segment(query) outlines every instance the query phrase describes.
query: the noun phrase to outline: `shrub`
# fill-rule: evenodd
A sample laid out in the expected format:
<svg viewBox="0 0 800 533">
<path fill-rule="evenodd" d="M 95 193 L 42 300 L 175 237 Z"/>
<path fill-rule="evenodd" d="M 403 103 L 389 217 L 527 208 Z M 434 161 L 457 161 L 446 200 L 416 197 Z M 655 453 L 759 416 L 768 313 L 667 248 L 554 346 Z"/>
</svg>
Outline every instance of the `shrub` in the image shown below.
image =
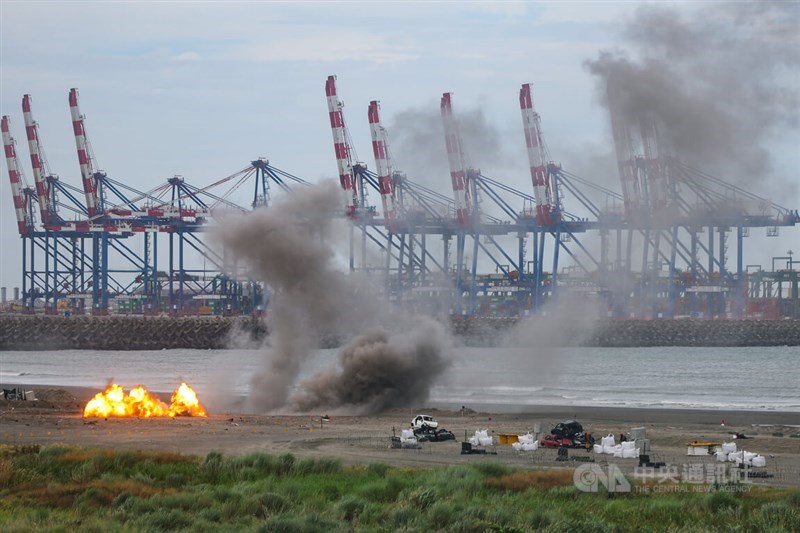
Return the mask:
<svg viewBox="0 0 800 533">
<path fill-rule="evenodd" d="M 429 488 L 419 487 L 411 492 L 408 499 L 412 506 L 420 510 L 424 510 L 426 509 L 435 502 L 436 498 L 434 491 Z"/>
<path fill-rule="evenodd" d="M 794 490 L 790 492 L 786 499 L 787 503 L 792 506 L 800 508 L 800 490 Z"/>
<path fill-rule="evenodd" d="M 731 508 L 739 507 L 740 503 L 734 496 L 727 492 L 721 491 L 714 491 L 706 495 L 704 502 L 706 509 L 711 512 L 717 512 Z"/>
<path fill-rule="evenodd" d="M 345 520 L 352 521 L 363 512 L 366 502 L 360 497 L 353 495 L 346 495 L 337 503 L 337 508 Z"/>
<path fill-rule="evenodd" d="M 223 463 L 223 457 L 221 453 L 216 451 L 210 451 L 201 466 L 201 470 L 204 475 L 204 477 L 212 483 L 218 481 L 222 471 Z"/>
<path fill-rule="evenodd" d="M 765 530 L 778 531 L 782 530 L 791 531 L 796 531 L 800 522 L 800 511 L 791 507 L 784 501 L 772 502 L 767 503 L 760 508 L 758 519 L 759 529 Z"/>
<path fill-rule="evenodd" d="M 528 525 L 533 529 L 537 530 L 546 528 L 553 522 L 549 514 L 541 510 L 535 510 L 530 516 L 528 520 Z"/>
<path fill-rule="evenodd" d="M 395 477 L 390 477 L 383 480 L 367 483 L 358 488 L 358 494 L 362 496 L 366 499 L 373 502 L 390 502 L 396 500 L 404 487 L 403 483 Z"/>
<path fill-rule="evenodd" d="M 292 469 L 295 463 L 295 458 L 292 454 L 289 453 L 279 456 L 278 461 L 280 469 L 280 473 L 285 474 L 289 473 Z"/>
<path fill-rule="evenodd" d="M 450 524 L 454 523 L 459 517 L 459 510 L 455 507 L 453 503 L 446 501 L 440 501 L 433 504 L 429 509 L 427 513 L 428 524 L 437 530 L 442 530 Z"/>
<path fill-rule="evenodd" d="M 380 477 L 384 477 L 389 469 L 387 465 L 380 463 L 370 463 L 367 467 L 367 471 L 369 475 Z"/>
<path fill-rule="evenodd" d="M 187 528 L 192 525 L 194 518 L 182 511 L 174 509 L 160 509 L 156 511 L 142 516 L 138 522 L 147 530 L 157 530 L 161 531 L 176 530 Z"/>
<path fill-rule="evenodd" d="M 476 463 L 471 466 L 484 477 L 498 477 L 510 473 L 510 469 L 504 465 L 492 462 L 486 462 L 482 463 Z"/>
<path fill-rule="evenodd" d="M 303 533 L 307 530 L 305 525 L 299 518 L 280 516 L 273 516 L 266 520 L 266 522 L 259 527 L 257 531 L 260 533 Z"/>
<path fill-rule="evenodd" d="M 555 469 L 549 470 L 521 471 L 495 477 L 490 477 L 485 480 L 484 484 L 488 487 L 501 490 L 506 490 L 520 492 L 533 488 L 544 489 L 548 489 L 556 487 L 569 487 L 574 485 L 573 470 Z"/>
<path fill-rule="evenodd" d="M 273 492 L 268 492 L 259 496 L 259 503 L 263 508 L 271 513 L 283 513 L 291 507 L 290 501 L 280 494 Z"/>
<path fill-rule="evenodd" d="M 391 515 L 391 521 L 395 528 L 408 527 L 412 525 L 419 515 L 418 511 L 412 508 L 404 506 L 396 507 Z"/>
</svg>

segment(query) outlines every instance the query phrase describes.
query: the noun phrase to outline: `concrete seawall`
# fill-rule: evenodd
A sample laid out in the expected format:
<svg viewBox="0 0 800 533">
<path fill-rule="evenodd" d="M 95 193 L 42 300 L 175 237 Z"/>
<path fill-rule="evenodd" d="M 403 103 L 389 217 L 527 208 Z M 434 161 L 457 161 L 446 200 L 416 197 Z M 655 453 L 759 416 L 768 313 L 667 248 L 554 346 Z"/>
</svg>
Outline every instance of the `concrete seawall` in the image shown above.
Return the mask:
<svg viewBox="0 0 800 533">
<path fill-rule="evenodd" d="M 268 334 L 263 322 L 246 317 L 78 317 L 38 316 L 0 316 L 0 350 L 43 350 L 64 349 L 131 350 L 187 348 L 206 349 L 255 346 Z M 800 346 L 800 320 L 764 321 L 748 321 L 656 320 L 650 321 L 624 320 L 599 322 L 589 331 L 578 332 L 567 341 L 575 345 L 607 347 L 661 346 Z M 514 331 L 517 319 L 476 319 L 451 322 L 452 331 L 467 345 L 494 345 Z"/>
</svg>

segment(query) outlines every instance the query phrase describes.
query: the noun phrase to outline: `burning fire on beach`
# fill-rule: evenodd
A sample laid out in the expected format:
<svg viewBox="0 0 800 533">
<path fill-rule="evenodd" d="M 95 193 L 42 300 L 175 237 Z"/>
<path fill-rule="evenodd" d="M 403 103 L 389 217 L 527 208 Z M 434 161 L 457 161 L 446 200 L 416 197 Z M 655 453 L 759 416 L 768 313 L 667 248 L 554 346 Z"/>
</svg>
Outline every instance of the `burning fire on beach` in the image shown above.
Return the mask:
<svg viewBox="0 0 800 533">
<path fill-rule="evenodd" d="M 143 386 L 136 386 L 126 395 L 122 386 L 118 384 L 110 384 L 105 391 L 97 394 L 86 404 L 83 415 L 85 418 L 94 417 L 104 418 L 111 417 L 160 417 L 191 416 L 207 417 L 207 414 L 195 392 L 187 383 L 183 382 L 172 394 L 170 406 L 151 393 Z"/>
</svg>

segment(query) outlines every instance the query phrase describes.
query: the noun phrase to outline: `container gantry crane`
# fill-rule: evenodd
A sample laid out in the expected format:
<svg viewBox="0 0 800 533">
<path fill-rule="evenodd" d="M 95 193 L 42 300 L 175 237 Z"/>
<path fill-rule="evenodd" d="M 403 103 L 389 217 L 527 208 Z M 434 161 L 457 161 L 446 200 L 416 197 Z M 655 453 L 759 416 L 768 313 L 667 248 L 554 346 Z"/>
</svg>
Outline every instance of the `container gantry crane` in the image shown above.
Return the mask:
<svg viewBox="0 0 800 533">
<path fill-rule="evenodd" d="M 18 232 L 21 236 L 33 231 L 34 220 L 33 215 L 32 200 L 34 196 L 33 190 L 27 185 L 17 158 L 15 147 L 16 143 L 10 132 L 10 116 L 2 116 L 1 125 L 3 143 L 15 212 Z"/>
<path fill-rule="evenodd" d="M 462 296 L 465 289 L 469 290 L 469 315 L 473 312 L 475 305 L 476 272 L 478 256 L 480 215 L 476 181 L 480 170 L 467 167 L 462 141 L 452 107 L 452 93 L 444 92 L 441 99 L 440 108 L 444 132 L 444 137 L 456 210 L 456 222 L 459 229 L 456 233 L 456 254 L 455 285 L 456 289 L 455 310 L 457 315 L 467 313 L 463 308 Z M 464 259 L 467 232 L 471 234 L 473 239 L 472 264 L 469 284 L 464 281 Z"/>
</svg>

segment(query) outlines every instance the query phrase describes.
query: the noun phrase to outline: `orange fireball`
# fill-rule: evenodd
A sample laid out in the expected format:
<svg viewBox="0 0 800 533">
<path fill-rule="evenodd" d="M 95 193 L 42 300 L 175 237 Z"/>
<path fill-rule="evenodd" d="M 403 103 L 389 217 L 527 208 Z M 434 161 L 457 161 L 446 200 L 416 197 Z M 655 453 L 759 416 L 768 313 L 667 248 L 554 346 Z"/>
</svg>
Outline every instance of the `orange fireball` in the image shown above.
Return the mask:
<svg viewBox="0 0 800 533">
<path fill-rule="evenodd" d="M 143 386 L 135 386 L 126 396 L 123 387 L 117 384 L 110 384 L 104 392 L 96 394 L 94 398 L 88 402 L 84 410 L 83 417 L 158 417 L 183 415 L 188 416 L 207 416 L 205 409 L 199 401 L 195 392 L 185 381 L 179 388 L 174 391 L 169 406 L 151 393 Z"/>
<path fill-rule="evenodd" d="M 199 401 L 195 392 L 187 383 L 182 382 L 178 389 L 174 391 L 171 397 L 171 404 L 169 408 L 169 416 L 195 416 L 206 417 L 207 413 Z"/>
</svg>

